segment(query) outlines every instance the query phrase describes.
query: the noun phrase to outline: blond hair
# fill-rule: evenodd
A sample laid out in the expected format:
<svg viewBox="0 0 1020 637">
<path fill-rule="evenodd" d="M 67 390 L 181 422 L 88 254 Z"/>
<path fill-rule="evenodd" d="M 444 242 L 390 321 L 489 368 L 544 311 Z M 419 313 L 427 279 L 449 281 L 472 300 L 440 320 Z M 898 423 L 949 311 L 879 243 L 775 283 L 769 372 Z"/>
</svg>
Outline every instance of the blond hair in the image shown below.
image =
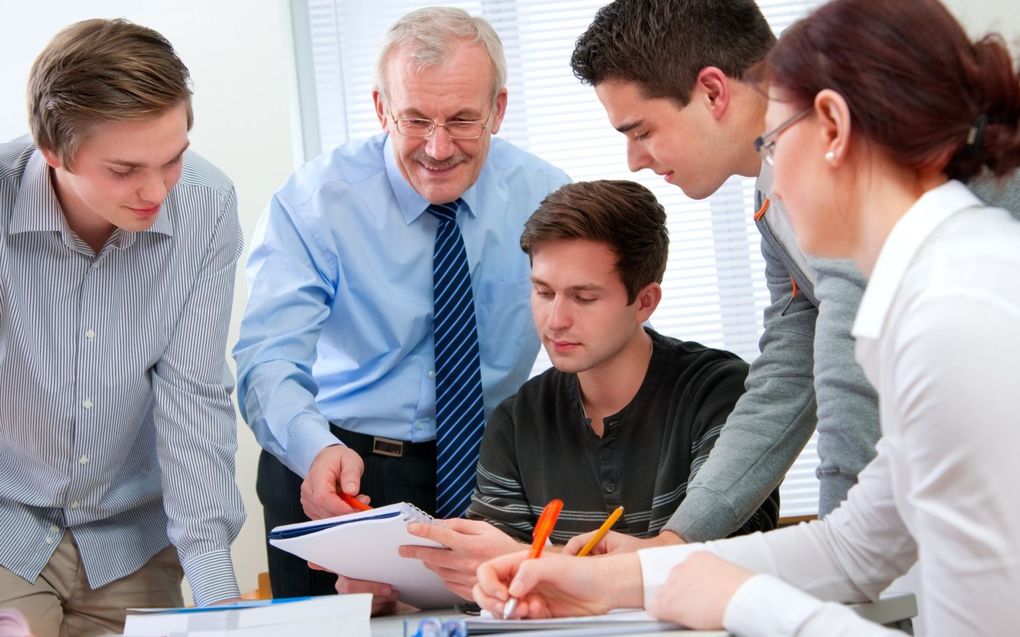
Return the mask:
<svg viewBox="0 0 1020 637">
<path fill-rule="evenodd" d="M 156 116 L 182 103 L 186 103 L 189 130 L 192 122 L 190 74 L 167 40 L 156 31 L 124 20 L 91 19 L 76 23 L 59 32 L 35 60 L 30 73 L 28 88 L 29 123 L 36 146 L 56 153 L 63 164 L 71 169 L 76 151 L 92 125 L 100 122 L 146 119 Z"/>
</svg>

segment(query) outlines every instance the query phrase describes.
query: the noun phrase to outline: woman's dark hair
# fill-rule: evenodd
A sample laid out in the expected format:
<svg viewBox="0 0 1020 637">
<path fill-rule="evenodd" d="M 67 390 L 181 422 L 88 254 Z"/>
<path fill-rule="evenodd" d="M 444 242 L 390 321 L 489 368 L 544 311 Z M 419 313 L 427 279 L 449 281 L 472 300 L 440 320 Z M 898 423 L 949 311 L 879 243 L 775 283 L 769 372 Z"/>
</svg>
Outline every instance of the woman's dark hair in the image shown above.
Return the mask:
<svg viewBox="0 0 1020 637">
<path fill-rule="evenodd" d="M 965 181 L 981 173 L 985 167 L 1000 177 L 1020 166 L 1020 81 L 1002 37 L 992 33 L 973 43 L 960 24 L 938 0 L 832 0 L 789 28 L 768 56 L 762 70 L 772 85 L 787 94 L 799 106 L 807 108 L 821 89 L 834 89 L 848 102 L 854 132 L 883 146 L 895 162 L 912 169 L 941 168 L 948 177 Z"/>
</svg>

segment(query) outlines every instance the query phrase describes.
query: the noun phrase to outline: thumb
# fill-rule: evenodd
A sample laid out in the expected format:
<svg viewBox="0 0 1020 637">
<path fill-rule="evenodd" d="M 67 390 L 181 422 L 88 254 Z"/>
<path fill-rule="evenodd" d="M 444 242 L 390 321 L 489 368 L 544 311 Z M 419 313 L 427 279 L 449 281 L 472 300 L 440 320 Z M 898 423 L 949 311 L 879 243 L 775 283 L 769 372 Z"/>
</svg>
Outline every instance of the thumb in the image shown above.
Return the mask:
<svg viewBox="0 0 1020 637">
<path fill-rule="evenodd" d="M 364 465 L 363 461 L 357 453 L 349 449 L 345 449 L 342 457 L 339 474 L 337 480 L 340 490 L 351 495 L 358 495 L 360 488 L 360 480 L 364 470 Z"/>
<path fill-rule="evenodd" d="M 588 542 L 595 532 L 593 531 L 574 536 L 570 539 L 564 547 L 563 554 L 568 555 L 576 555 L 581 548 Z"/>
</svg>

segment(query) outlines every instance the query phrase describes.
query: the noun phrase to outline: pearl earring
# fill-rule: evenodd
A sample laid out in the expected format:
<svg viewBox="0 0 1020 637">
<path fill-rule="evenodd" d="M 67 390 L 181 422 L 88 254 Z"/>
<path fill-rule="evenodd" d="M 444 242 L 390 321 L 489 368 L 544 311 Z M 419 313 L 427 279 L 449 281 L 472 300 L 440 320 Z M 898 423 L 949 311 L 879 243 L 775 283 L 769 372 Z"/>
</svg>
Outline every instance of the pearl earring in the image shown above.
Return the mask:
<svg viewBox="0 0 1020 637">
<path fill-rule="evenodd" d="M 824 154 L 824 159 L 830 163 L 834 162 L 834 161 L 836 157 L 834 151 L 830 150 Z"/>
</svg>

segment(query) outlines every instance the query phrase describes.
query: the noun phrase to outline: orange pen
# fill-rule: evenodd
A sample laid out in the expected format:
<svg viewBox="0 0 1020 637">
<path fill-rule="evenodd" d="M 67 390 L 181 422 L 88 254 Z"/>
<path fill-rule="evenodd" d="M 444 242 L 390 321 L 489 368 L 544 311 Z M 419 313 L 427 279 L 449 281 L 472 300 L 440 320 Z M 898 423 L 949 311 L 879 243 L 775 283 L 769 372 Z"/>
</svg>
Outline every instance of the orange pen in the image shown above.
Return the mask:
<svg viewBox="0 0 1020 637">
<path fill-rule="evenodd" d="M 364 511 L 371 510 L 372 507 L 362 502 L 355 497 L 341 491 L 339 494 L 340 498 L 346 503 L 358 511 Z"/>
<path fill-rule="evenodd" d="M 563 506 L 563 501 L 557 498 L 552 500 L 545 506 L 533 531 L 533 539 L 529 559 L 536 559 L 540 556 L 551 534 Z M 510 616 L 516 608 L 518 600 L 511 596 L 505 605 L 503 614 L 505 618 Z"/>
</svg>

